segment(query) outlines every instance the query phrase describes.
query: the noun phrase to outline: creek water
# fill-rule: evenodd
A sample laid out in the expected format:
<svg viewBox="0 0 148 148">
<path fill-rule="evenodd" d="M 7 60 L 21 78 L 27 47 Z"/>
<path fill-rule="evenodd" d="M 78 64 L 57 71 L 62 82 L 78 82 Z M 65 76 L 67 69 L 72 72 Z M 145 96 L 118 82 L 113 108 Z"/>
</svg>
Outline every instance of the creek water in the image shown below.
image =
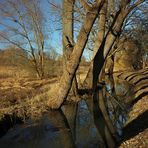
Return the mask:
<svg viewBox="0 0 148 148">
<path fill-rule="evenodd" d="M 36 121 L 27 120 L 22 124 L 17 124 L 8 130 L 8 131 L 5 135 L 1 137 L 0 142 L 0 147 L 3 148 L 62 148 L 74 148 L 72 147 L 81 148 L 98 148 L 100 144 L 100 135 L 97 129 L 96 124 L 94 120 L 99 117 L 93 115 L 93 103 L 92 98 L 88 100 L 82 100 L 77 104 L 71 104 L 63 105 L 60 110 L 50 111 L 43 116 L 40 120 Z M 127 119 L 127 114 L 121 100 L 111 91 L 112 86 L 109 82 L 106 86 L 106 91 L 105 100 L 110 118 L 112 121 L 118 132 L 119 136 L 122 136 L 122 128 Z"/>
</svg>

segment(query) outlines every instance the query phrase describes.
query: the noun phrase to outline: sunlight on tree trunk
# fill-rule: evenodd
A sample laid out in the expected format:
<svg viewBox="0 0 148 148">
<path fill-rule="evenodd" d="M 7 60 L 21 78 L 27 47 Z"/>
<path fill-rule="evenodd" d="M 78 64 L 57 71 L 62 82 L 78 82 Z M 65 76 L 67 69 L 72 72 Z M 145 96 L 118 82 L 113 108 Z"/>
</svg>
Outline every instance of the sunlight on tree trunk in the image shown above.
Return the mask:
<svg viewBox="0 0 148 148">
<path fill-rule="evenodd" d="M 74 47 L 74 39 L 73 35 L 74 29 L 74 15 L 73 17 L 74 10 L 74 6 L 75 0 L 71 0 L 69 1 L 65 0 L 63 3 L 63 8 L 62 19 L 63 37 L 62 35 L 63 41 L 63 50 L 64 58 L 63 67 L 67 66 L 66 65 L 66 61 L 69 60 L 69 59 Z M 75 74 L 74 79 L 71 90 L 72 94 L 76 97 L 78 93 L 78 86 L 76 76 Z"/>
<path fill-rule="evenodd" d="M 74 76 L 79 65 L 83 51 L 87 42 L 89 34 L 96 18 L 100 9 L 101 2 L 100 4 L 100 2 L 96 4 L 95 4 L 91 12 L 87 12 L 86 17 L 79 33 L 78 37 L 77 42 L 74 47 L 73 51 L 70 56 L 69 60 L 67 60 L 66 65 L 64 69 L 64 71 L 59 83 L 55 91 L 56 93 L 56 95 L 50 97 L 48 101 L 48 106 L 52 108 L 59 108 L 62 104 L 63 102 L 66 98 L 70 90 Z"/>
</svg>

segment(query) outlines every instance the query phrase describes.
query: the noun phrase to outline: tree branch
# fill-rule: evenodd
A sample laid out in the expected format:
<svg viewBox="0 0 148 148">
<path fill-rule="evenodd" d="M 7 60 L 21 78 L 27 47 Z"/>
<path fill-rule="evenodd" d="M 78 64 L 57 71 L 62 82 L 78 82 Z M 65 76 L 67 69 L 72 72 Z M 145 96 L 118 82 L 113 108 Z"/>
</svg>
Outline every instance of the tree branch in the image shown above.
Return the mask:
<svg viewBox="0 0 148 148">
<path fill-rule="evenodd" d="M 87 12 L 91 11 L 93 7 L 91 4 L 90 4 L 85 0 L 80 0 L 81 4 L 85 10 Z"/>
<path fill-rule="evenodd" d="M 30 52 L 30 51 L 25 49 L 25 48 L 22 47 L 17 43 L 11 40 L 0 33 L 0 36 L 4 39 L 8 41 L 10 43 L 14 45 L 23 50 L 28 52 L 29 54 Z"/>
<path fill-rule="evenodd" d="M 144 2 L 146 0 L 139 0 L 129 8 L 128 7 L 128 11 L 131 11 L 136 7 Z"/>
<path fill-rule="evenodd" d="M 62 9 L 62 8 L 57 5 L 53 3 L 48 0 L 47 2 L 50 3 L 48 4 L 57 9 L 63 10 Z"/>
</svg>

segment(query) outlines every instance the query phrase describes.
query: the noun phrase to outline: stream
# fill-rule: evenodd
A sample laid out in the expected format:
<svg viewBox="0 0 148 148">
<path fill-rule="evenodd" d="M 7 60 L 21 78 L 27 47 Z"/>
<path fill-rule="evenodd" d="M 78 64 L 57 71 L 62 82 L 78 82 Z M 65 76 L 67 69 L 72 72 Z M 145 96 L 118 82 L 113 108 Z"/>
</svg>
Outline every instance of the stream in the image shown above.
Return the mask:
<svg viewBox="0 0 148 148">
<path fill-rule="evenodd" d="M 28 119 L 23 123 L 17 123 L 9 129 L 7 133 L 0 138 L 0 147 L 3 148 L 50 148 L 48 147 L 55 148 L 74 148 L 72 147 L 81 148 L 98 148 L 101 142 L 99 133 L 97 129 L 96 123 L 94 122 L 97 117 L 93 113 L 93 103 L 92 99 L 88 100 L 82 100 L 77 104 L 66 104 L 62 106 L 60 110 L 50 110 L 38 121 L 32 121 Z M 127 117 L 127 113 L 125 110 L 126 106 L 122 105 L 122 101 L 113 93 L 112 89 L 112 85 L 109 80 L 107 86 L 106 84 L 105 102 L 107 106 L 109 115 L 112 122 L 116 128 L 118 132 L 119 137 L 122 136 L 122 128 L 128 118 Z M 121 89 L 119 84 L 118 88 Z"/>
</svg>

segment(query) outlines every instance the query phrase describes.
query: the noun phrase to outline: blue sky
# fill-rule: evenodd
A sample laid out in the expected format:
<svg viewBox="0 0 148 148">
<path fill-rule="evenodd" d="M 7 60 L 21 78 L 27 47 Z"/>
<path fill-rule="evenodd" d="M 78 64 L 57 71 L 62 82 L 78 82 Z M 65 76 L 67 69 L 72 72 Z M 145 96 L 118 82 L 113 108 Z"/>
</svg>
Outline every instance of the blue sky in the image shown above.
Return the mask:
<svg viewBox="0 0 148 148">
<path fill-rule="evenodd" d="M 44 50 L 49 51 L 51 47 L 51 49 L 56 49 L 57 52 L 61 55 L 62 55 L 62 30 L 60 14 L 60 8 L 59 9 L 51 5 L 58 5 L 58 7 L 63 7 L 62 6 L 62 0 L 42 0 L 40 3 L 45 20 L 44 25 L 45 33 L 48 37 L 48 39 L 46 43 L 46 49 Z M 13 23 L 9 21 L 3 20 L 5 19 L 0 19 L 0 22 L 4 22 L 9 25 L 12 26 L 14 25 L 14 21 Z M 8 45 L 9 44 L 2 43 L 0 39 L 0 49 L 6 48 Z M 90 53 L 87 51 L 84 52 L 84 53 L 88 60 L 90 57 Z M 0 31 L 4 29 L 3 28 L 1 24 L 0 27 Z M 48 1 L 52 3 L 53 4 L 49 4 Z M 0 2 L 4 1 L 5 0 L 0 0 Z M 26 47 L 28 47 L 27 45 Z"/>
<path fill-rule="evenodd" d="M 61 29 L 60 22 L 56 22 L 57 18 L 58 20 L 61 18 L 59 18 L 60 14 L 58 12 L 59 10 L 55 8 L 53 7 L 55 6 L 53 6 L 47 2 L 47 0 L 43 0 L 41 3 L 42 6 L 45 11 L 43 11 L 46 18 L 47 24 L 48 25 L 50 26 L 46 26 L 48 31 L 49 31 L 49 41 L 52 47 L 56 49 L 58 53 L 62 54 L 62 40 L 61 31 L 62 31 Z M 62 1 L 60 0 L 48 0 L 50 2 L 54 5 L 60 5 L 60 6 L 62 5 Z M 53 12 L 52 8 L 53 8 L 55 12 Z M 58 14 L 59 16 L 57 16 Z"/>
<path fill-rule="evenodd" d="M 49 39 L 48 43 L 55 48 L 56 48 L 59 53 L 61 53 L 61 39 L 60 32 L 55 30 L 58 29 L 58 25 L 57 23 L 53 23 L 55 20 L 56 19 L 54 15 L 52 14 L 51 13 L 51 7 L 50 9 L 51 5 L 47 2 L 47 0 L 42 0 L 41 3 L 41 7 L 43 11 L 44 16 L 46 19 L 46 23 L 44 25 L 46 34 L 49 38 Z M 5 24 L 10 26 L 14 26 L 15 23 L 1 18 L 0 21 L 0 22 L 5 23 Z M 2 49 L 8 46 L 8 44 L 5 44 L 3 40 L 2 42 L 0 39 L 0 49 Z M 59 4 L 59 0 L 49 0 L 51 2 L 56 5 L 57 4 Z M 0 31 L 3 31 L 4 28 L 1 24 L 0 27 Z M 2 2 L 5 0 L 0 0 L 0 2 Z"/>
</svg>

